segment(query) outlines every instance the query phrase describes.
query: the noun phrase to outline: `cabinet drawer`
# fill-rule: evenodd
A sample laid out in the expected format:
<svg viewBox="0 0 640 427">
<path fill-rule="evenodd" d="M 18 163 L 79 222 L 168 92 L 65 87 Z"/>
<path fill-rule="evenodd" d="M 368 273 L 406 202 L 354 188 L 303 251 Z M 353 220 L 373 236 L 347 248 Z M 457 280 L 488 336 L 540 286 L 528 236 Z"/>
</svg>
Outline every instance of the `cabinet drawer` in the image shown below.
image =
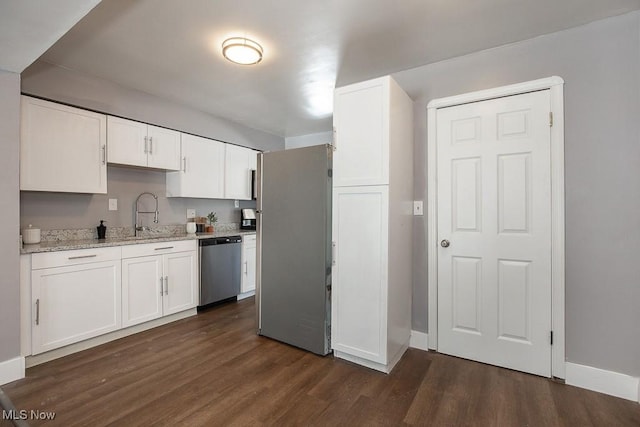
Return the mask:
<svg viewBox="0 0 640 427">
<path fill-rule="evenodd" d="M 104 248 L 84 249 L 64 251 L 44 253 L 36 253 L 32 255 L 32 268 L 33 270 L 46 268 L 75 265 L 89 263 L 116 260 L 120 260 L 121 256 L 121 247 L 108 247 Z"/>
<path fill-rule="evenodd" d="M 146 244 L 141 244 L 125 246 L 122 247 L 122 258 L 129 258 L 177 252 L 191 251 L 197 249 L 197 240 L 184 240 L 182 241 L 171 241 Z"/>
</svg>

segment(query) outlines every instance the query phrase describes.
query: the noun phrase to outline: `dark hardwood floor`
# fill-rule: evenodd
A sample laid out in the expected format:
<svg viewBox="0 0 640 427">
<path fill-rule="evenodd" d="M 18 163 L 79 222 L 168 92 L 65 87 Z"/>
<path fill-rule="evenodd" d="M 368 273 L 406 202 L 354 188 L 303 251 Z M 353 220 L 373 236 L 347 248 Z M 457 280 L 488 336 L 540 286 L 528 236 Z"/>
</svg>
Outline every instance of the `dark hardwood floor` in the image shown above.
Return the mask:
<svg viewBox="0 0 640 427">
<path fill-rule="evenodd" d="M 254 299 L 213 308 L 196 316 L 132 336 L 28 369 L 26 378 L 2 387 L 18 409 L 56 412 L 55 421 L 30 420 L 31 425 L 90 426 L 118 425 L 122 426 L 303 425 L 331 426 L 346 425 L 517 426 L 640 426 L 640 404 L 564 385 L 550 380 L 435 353 L 410 349 L 389 376 L 333 358 L 317 356 L 254 334 Z"/>
</svg>

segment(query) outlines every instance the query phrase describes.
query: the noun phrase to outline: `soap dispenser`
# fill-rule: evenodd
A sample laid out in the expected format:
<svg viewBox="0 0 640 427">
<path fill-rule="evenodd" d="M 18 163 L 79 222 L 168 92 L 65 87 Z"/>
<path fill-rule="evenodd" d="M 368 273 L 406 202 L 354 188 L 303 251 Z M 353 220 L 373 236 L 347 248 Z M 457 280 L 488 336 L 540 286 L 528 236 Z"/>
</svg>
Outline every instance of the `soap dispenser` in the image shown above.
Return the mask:
<svg viewBox="0 0 640 427">
<path fill-rule="evenodd" d="M 104 220 L 100 220 L 100 225 L 96 227 L 97 229 L 98 239 L 105 239 L 106 233 L 106 227 L 104 224 L 105 221 Z"/>
</svg>

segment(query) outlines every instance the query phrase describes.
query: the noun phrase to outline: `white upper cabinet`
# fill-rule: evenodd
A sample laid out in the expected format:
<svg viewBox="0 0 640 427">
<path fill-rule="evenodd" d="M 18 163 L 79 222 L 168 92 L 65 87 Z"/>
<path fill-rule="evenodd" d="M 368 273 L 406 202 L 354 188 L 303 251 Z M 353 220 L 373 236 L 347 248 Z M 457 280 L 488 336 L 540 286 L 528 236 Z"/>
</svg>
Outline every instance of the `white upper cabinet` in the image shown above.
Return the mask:
<svg viewBox="0 0 640 427">
<path fill-rule="evenodd" d="M 181 146 L 181 133 L 176 131 L 130 120 L 109 116 L 107 122 L 108 148 L 108 162 L 118 164 L 172 170 L 179 170 L 181 166 L 180 158 Z"/>
<path fill-rule="evenodd" d="M 23 95 L 21 113 L 20 190 L 86 193 L 107 193 L 106 162 L 106 116 L 101 114 L 29 97 Z"/>
<path fill-rule="evenodd" d="M 334 100 L 334 118 L 335 144 L 337 148 L 333 158 L 334 171 L 333 182 L 334 187 L 368 185 L 385 185 L 389 183 L 389 97 L 390 87 L 389 78 L 381 78 L 336 89 Z"/>
<path fill-rule="evenodd" d="M 224 197 L 228 199 L 251 200 L 251 170 L 256 168 L 257 162 L 257 152 L 248 148 L 237 146 L 230 144 L 225 144 L 225 180 Z"/>
<path fill-rule="evenodd" d="M 215 198 L 220 199 L 224 198 L 225 145 L 221 142 L 191 135 L 182 134 L 182 160 L 181 170 L 177 172 L 170 172 L 166 174 L 166 192 L 167 197 Z"/>
<path fill-rule="evenodd" d="M 148 167 L 170 170 L 180 170 L 181 142 L 181 133 L 170 129 L 148 125 L 148 139 L 149 143 L 148 160 Z"/>
</svg>

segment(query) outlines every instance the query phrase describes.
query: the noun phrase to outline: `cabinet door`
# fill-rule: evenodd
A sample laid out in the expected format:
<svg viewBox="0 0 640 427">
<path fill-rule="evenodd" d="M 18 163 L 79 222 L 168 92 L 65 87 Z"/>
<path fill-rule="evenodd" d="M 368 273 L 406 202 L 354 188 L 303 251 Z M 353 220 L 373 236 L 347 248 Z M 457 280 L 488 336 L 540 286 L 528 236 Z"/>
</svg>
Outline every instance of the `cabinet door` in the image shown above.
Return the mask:
<svg viewBox="0 0 640 427">
<path fill-rule="evenodd" d="M 225 186 L 224 197 L 227 199 L 236 199 L 247 200 L 251 199 L 251 187 L 250 156 L 253 150 L 229 144 L 225 144 Z"/>
<path fill-rule="evenodd" d="M 165 286 L 164 284 L 163 311 L 164 316 L 192 308 L 197 306 L 197 294 L 198 284 L 196 251 L 190 251 L 163 255 L 164 274 Z"/>
<path fill-rule="evenodd" d="M 122 322 L 123 328 L 158 318 L 162 316 L 163 277 L 162 272 L 162 255 L 145 257 L 122 259 Z"/>
<path fill-rule="evenodd" d="M 181 143 L 181 136 L 180 132 L 164 128 L 148 125 L 148 166 L 155 168 L 178 171 L 180 169 Z"/>
<path fill-rule="evenodd" d="M 388 139 L 389 131 L 389 78 L 386 77 L 337 89 L 335 95 L 334 126 L 336 134 L 336 150 L 333 157 L 333 186 L 384 185 L 389 184 L 389 143 Z"/>
<path fill-rule="evenodd" d="M 33 354 L 37 354 L 116 330 L 121 327 L 121 276 L 120 261 L 107 261 L 72 266 L 33 270 L 31 275 L 32 281 L 33 320 L 32 337 Z"/>
<path fill-rule="evenodd" d="M 334 188 L 333 197 L 333 224 L 334 256 L 335 264 L 332 270 L 332 345 L 333 349 L 379 363 L 386 364 L 387 309 L 388 243 L 388 186 L 364 186 Z"/>
<path fill-rule="evenodd" d="M 178 172 L 170 172 L 166 174 L 167 197 L 224 198 L 224 144 L 218 141 L 208 139 L 182 133 L 182 169 Z"/>
<path fill-rule="evenodd" d="M 107 123 L 108 153 L 108 162 L 113 163 L 127 165 L 146 167 L 147 165 L 148 142 L 147 137 L 147 124 L 134 121 L 111 116 L 107 116 Z"/>
<path fill-rule="evenodd" d="M 257 156 L 259 152 L 255 150 L 250 150 L 249 157 L 249 169 L 252 170 L 257 170 Z"/>
<path fill-rule="evenodd" d="M 106 116 L 88 111 L 29 97 L 22 96 L 20 171 L 20 190 L 88 193 L 107 193 L 106 166 Z"/>
<path fill-rule="evenodd" d="M 241 292 L 244 293 L 255 290 L 256 284 L 256 236 L 243 236 L 242 271 Z"/>
</svg>

